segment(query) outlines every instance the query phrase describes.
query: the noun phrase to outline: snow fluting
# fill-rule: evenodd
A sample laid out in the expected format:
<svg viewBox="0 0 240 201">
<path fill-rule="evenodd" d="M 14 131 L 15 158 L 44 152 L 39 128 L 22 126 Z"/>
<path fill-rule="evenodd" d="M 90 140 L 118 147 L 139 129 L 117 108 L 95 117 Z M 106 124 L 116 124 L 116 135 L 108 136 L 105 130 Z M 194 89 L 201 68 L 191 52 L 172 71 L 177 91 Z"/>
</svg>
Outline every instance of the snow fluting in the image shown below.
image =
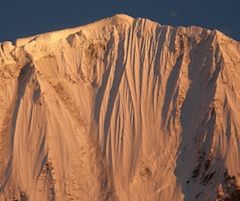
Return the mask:
<svg viewBox="0 0 240 201">
<path fill-rule="evenodd" d="M 16 40 L 15 44 L 8 42 L 1 43 L 0 54 L 0 200 L 27 200 L 32 201 L 49 200 L 115 200 L 124 201 L 129 200 L 196 201 L 206 201 L 239 199 L 240 183 L 240 44 L 216 30 L 209 30 L 194 26 L 186 28 L 166 26 L 141 18 L 133 18 L 126 15 L 117 15 L 85 26 L 47 33 Z"/>
</svg>

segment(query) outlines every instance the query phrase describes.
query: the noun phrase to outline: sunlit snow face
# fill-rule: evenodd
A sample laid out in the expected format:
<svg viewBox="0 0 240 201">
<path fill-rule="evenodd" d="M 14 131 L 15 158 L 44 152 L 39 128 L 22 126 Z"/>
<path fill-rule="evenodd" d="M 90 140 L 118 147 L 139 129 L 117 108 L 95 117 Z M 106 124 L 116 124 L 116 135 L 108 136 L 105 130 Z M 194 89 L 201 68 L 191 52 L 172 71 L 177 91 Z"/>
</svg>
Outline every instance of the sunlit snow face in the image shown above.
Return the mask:
<svg viewBox="0 0 240 201">
<path fill-rule="evenodd" d="M 0 183 L 1 187 L 0 198 L 7 200 L 68 200 L 72 199 L 95 200 L 182 200 L 207 200 L 222 199 L 227 196 L 238 192 L 239 174 L 239 133 L 240 125 L 238 119 L 239 108 L 238 104 L 239 78 L 238 68 L 239 58 L 239 44 L 217 31 L 212 31 L 198 27 L 178 28 L 162 25 L 143 18 L 134 19 L 125 15 L 118 15 L 85 26 L 38 35 L 17 40 L 15 46 L 8 42 L 1 44 L 0 53 L 0 115 L 0 156 Z"/>
</svg>

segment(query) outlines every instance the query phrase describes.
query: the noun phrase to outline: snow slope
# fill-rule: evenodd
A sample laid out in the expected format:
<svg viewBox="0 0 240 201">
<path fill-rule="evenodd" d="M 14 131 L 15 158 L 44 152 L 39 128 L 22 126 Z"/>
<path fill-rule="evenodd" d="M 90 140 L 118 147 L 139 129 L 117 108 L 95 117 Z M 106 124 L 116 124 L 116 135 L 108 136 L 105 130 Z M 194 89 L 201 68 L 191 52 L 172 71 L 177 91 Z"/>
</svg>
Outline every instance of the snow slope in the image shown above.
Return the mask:
<svg viewBox="0 0 240 201">
<path fill-rule="evenodd" d="M 240 44 L 216 30 L 212 31 L 198 27 L 178 27 L 164 26 L 146 19 L 139 18 L 135 19 L 125 15 L 118 15 L 81 27 L 48 33 L 17 40 L 15 45 L 10 42 L 1 43 L 0 56 L 0 200 L 123 200 L 200 201 L 229 200 L 239 193 L 240 179 L 240 70 Z"/>
</svg>

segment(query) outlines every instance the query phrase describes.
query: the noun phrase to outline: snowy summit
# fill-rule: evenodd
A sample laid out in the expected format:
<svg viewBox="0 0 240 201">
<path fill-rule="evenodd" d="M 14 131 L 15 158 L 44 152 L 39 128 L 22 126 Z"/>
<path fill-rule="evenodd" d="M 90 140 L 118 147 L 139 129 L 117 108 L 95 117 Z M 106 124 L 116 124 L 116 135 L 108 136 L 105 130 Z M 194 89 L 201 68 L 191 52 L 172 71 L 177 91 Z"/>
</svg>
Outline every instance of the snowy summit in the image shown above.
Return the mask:
<svg viewBox="0 0 240 201">
<path fill-rule="evenodd" d="M 42 34 L 17 40 L 15 44 L 8 42 L 1 43 L 0 54 L 0 201 L 20 200 L 39 201 L 91 200 L 148 201 L 188 201 L 239 200 L 240 188 L 240 68 L 240 44 L 216 30 L 212 31 L 198 27 L 176 27 L 166 26 L 141 18 L 135 19 L 126 15 L 117 15 L 85 26 Z"/>
</svg>

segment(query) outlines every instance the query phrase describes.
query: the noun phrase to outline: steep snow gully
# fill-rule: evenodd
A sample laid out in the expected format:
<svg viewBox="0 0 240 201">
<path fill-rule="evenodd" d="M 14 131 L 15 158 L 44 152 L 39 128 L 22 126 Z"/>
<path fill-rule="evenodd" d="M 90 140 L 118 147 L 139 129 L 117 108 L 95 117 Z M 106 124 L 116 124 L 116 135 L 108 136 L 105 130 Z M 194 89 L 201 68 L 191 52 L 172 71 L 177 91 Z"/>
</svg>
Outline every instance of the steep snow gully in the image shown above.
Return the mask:
<svg viewBox="0 0 240 201">
<path fill-rule="evenodd" d="M 139 18 L 135 19 L 125 15 L 118 15 L 81 27 L 48 33 L 17 40 L 15 44 L 8 42 L 1 43 L 0 54 L 0 200 L 47 200 L 137 200 L 188 201 L 239 200 L 240 184 L 240 69 L 240 44 L 216 30 L 212 31 L 198 27 L 178 27 L 164 26 L 146 19 Z"/>
</svg>

